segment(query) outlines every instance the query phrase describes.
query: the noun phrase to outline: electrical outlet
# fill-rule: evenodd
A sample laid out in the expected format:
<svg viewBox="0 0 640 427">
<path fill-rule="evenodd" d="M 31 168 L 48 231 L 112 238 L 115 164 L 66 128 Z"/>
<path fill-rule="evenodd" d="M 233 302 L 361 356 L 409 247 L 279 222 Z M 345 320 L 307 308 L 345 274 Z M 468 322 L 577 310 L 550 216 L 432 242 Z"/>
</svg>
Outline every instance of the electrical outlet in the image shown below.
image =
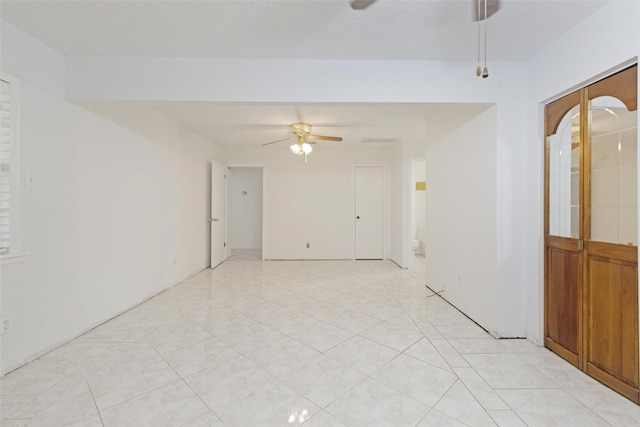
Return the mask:
<svg viewBox="0 0 640 427">
<path fill-rule="evenodd" d="M 168 265 L 172 268 L 177 266 L 177 262 L 178 258 L 177 253 L 173 252 L 175 253 L 169 253 L 167 257 L 167 265 Z"/>
<path fill-rule="evenodd" d="M 10 332 L 11 326 L 10 318 L 9 317 L 5 317 L 1 319 L 0 331 L 0 335 L 3 335 L 9 332 Z"/>
<path fill-rule="evenodd" d="M 310 244 L 308 241 L 306 244 L 306 248 L 310 248 Z"/>
</svg>

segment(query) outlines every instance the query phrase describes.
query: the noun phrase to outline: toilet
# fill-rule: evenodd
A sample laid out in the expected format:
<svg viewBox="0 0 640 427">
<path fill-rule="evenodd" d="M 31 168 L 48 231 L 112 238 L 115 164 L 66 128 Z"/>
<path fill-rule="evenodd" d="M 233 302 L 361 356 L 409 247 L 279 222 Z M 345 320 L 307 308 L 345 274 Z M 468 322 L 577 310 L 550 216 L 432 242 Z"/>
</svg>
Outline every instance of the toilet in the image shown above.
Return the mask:
<svg viewBox="0 0 640 427">
<path fill-rule="evenodd" d="M 417 226 L 412 226 L 412 232 L 411 249 L 414 254 L 419 254 L 420 248 L 420 242 L 417 238 Z"/>
</svg>

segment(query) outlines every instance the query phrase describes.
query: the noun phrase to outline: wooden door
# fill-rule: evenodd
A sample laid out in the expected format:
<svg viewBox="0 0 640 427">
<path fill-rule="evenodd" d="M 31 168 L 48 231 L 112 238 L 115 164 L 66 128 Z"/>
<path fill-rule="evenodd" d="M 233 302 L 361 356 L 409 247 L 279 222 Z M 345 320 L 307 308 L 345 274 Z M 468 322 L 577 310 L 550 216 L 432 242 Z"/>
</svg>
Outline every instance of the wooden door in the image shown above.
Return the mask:
<svg viewBox="0 0 640 427">
<path fill-rule="evenodd" d="M 588 131 L 589 148 L 586 153 L 585 162 L 588 172 L 586 179 L 585 206 L 589 220 L 585 224 L 586 291 L 585 360 L 584 370 L 589 374 L 639 404 L 638 333 L 638 271 L 637 151 L 637 66 L 584 88 L 588 112 L 586 127 Z"/>
<path fill-rule="evenodd" d="M 589 374 L 639 404 L 638 292 L 637 131 L 637 67 L 632 67 L 548 105 L 546 109 L 545 213 L 545 343 L 547 347 Z M 570 168 L 562 158 L 570 147 L 572 160 Z"/>
<path fill-rule="evenodd" d="M 637 247 L 629 248 L 621 248 L 617 245 L 595 242 L 589 242 L 586 313 L 588 321 L 586 328 L 586 372 L 590 375 L 637 403 L 640 403 L 638 391 L 639 385 L 638 358 L 638 306 Z"/>
<path fill-rule="evenodd" d="M 580 224 L 582 213 L 580 208 L 583 191 L 581 177 L 583 166 L 583 157 L 582 146 L 579 142 L 580 101 L 581 93 L 575 92 L 546 106 L 547 126 L 547 134 L 545 152 L 545 169 L 547 178 L 545 182 L 546 213 L 545 232 L 545 279 L 545 345 L 577 367 L 581 366 L 582 346 L 582 283 L 583 266 L 582 239 Z"/>
</svg>

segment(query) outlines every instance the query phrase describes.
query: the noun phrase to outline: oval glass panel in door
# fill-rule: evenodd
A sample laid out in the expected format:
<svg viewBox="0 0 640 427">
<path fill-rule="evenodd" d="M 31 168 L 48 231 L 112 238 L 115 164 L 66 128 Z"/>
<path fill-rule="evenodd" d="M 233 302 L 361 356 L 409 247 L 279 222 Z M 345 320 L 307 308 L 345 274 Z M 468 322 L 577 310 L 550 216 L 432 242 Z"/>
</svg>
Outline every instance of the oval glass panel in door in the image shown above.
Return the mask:
<svg viewBox="0 0 640 427">
<path fill-rule="evenodd" d="M 638 246 L 637 217 L 637 111 L 629 111 L 621 101 L 613 97 L 604 96 L 593 99 L 590 104 L 590 135 L 591 141 L 590 170 L 590 240 L 595 241 Z"/>
<path fill-rule="evenodd" d="M 555 134 L 548 136 L 549 174 L 548 178 L 549 188 L 549 235 L 579 239 L 580 212 L 579 208 L 580 200 L 580 152 L 581 148 L 580 139 L 580 111 L 579 106 L 575 106 L 564 115 Z"/>
</svg>

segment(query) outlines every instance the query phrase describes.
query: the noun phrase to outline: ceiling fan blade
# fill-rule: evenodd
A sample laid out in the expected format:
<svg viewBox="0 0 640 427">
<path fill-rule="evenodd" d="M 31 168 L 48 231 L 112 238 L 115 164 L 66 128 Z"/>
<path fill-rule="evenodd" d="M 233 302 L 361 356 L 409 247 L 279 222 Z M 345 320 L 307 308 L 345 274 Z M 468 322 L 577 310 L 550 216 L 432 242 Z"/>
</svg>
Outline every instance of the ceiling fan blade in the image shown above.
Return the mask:
<svg viewBox="0 0 640 427">
<path fill-rule="evenodd" d="M 288 137 L 288 138 L 278 140 L 270 142 L 263 144 L 261 144 L 261 146 L 265 146 L 282 142 L 287 141 L 295 138 L 291 137 Z"/>
<path fill-rule="evenodd" d="M 365 9 L 375 2 L 377 0 L 352 0 L 350 4 L 352 9 L 357 10 L 361 10 Z"/>
<path fill-rule="evenodd" d="M 500 0 L 473 0 L 473 9 L 474 7 L 473 16 L 473 21 L 481 21 L 486 19 L 490 17 L 498 11 L 500 7 Z M 486 3 L 486 18 L 485 15 L 485 1 Z"/>
<path fill-rule="evenodd" d="M 340 142 L 344 139 L 341 137 L 328 136 L 316 135 L 309 135 L 309 138 L 312 139 L 324 141 L 329 141 Z"/>
</svg>

